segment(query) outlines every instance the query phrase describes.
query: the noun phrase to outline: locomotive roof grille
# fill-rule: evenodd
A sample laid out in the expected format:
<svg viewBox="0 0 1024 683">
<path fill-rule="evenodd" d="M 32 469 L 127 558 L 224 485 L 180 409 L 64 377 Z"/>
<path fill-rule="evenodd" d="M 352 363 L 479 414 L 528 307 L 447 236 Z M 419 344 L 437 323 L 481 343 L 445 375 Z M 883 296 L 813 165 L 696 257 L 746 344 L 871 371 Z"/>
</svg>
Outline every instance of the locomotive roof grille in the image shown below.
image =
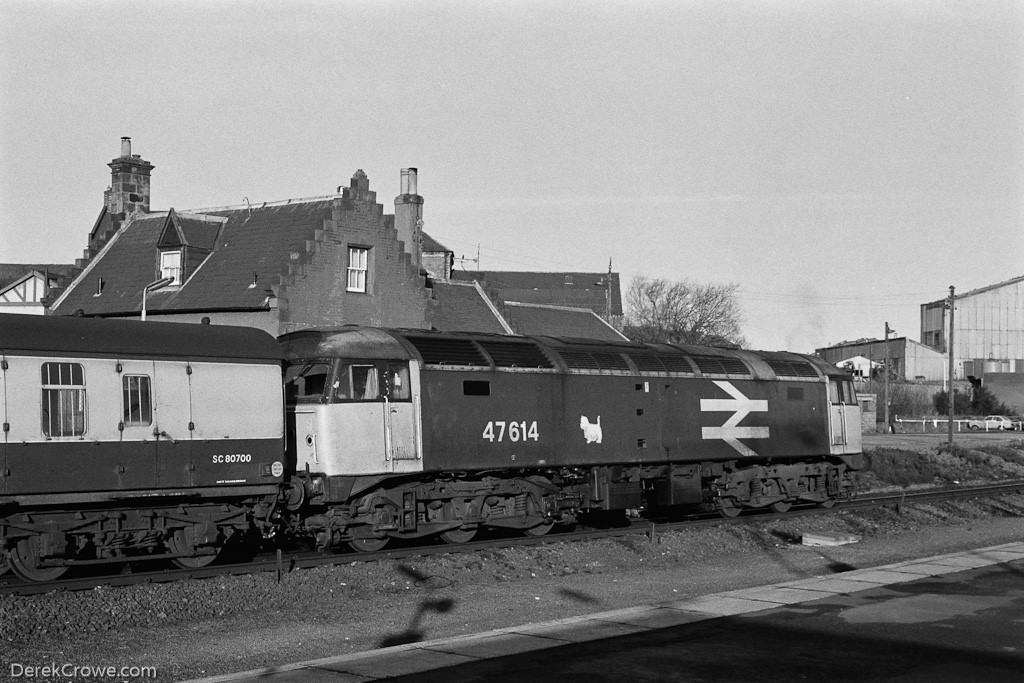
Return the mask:
<svg viewBox="0 0 1024 683">
<path fill-rule="evenodd" d="M 543 353 L 537 345 L 533 343 L 510 342 L 493 340 L 478 340 L 477 342 L 492 359 L 496 367 L 509 367 L 553 369 L 554 365 Z"/>
<path fill-rule="evenodd" d="M 684 373 L 689 374 L 694 374 L 693 368 L 685 357 L 680 355 L 658 355 L 657 357 L 664 365 L 666 370 L 670 372 Z"/>
<path fill-rule="evenodd" d="M 633 361 L 639 371 L 644 372 L 655 372 L 659 373 L 668 371 L 665 366 L 656 354 L 651 354 L 629 353 L 628 355 Z"/>
<path fill-rule="evenodd" d="M 423 358 L 423 362 L 428 365 L 450 365 L 480 367 L 489 367 L 490 365 L 473 342 L 467 339 L 418 336 L 406 336 L 405 338 L 413 345 Z"/>
<path fill-rule="evenodd" d="M 702 374 L 728 374 L 745 375 L 749 376 L 751 373 L 745 364 L 738 358 L 722 356 L 714 356 L 694 355 L 690 357 Z"/>
<path fill-rule="evenodd" d="M 621 354 L 609 352 L 571 350 L 559 349 L 559 353 L 569 368 L 578 369 L 601 370 L 611 370 L 630 371 L 628 364 Z"/>
<path fill-rule="evenodd" d="M 799 361 L 771 359 L 765 359 L 765 363 L 780 377 L 788 377 L 809 378 L 818 379 L 818 374 L 810 363 Z"/>
<path fill-rule="evenodd" d="M 672 354 L 638 353 L 627 353 L 640 372 L 650 372 L 662 374 L 667 373 L 681 373 L 693 375 L 694 371 L 684 356 Z"/>
</svg>

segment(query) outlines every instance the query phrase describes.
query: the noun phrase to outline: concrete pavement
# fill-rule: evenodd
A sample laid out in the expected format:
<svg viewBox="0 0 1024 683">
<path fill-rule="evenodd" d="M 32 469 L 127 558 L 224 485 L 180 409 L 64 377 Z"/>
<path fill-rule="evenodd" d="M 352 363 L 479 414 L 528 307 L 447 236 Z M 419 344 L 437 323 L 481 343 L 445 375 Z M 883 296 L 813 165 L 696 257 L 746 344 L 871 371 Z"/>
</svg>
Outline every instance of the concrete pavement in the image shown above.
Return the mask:
<svg viewBox="0 0 1024 683">
<path fill-rule="evenodd" d="M 328 681 L 336 683 L 398 679 L 410 681 L 585 680 L 843 680 L 960 681 L 982 676 L 987 681 L 1024 679 L 1024 541 L 771 585 L 498 630 L 201 679 L 205 683 L 256 681 Z"/>
</svg>

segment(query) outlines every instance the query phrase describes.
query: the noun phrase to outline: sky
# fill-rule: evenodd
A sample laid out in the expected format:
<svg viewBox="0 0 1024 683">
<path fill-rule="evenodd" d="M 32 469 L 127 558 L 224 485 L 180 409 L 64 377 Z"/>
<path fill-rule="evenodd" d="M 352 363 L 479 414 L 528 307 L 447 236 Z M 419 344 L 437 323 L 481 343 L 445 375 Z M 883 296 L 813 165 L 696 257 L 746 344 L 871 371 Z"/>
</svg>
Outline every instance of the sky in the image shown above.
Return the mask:
<svg viewBox="0 0 1024 683">
<path fill-rule="evenodd" d="M 1010 1 L 897 1 L 497 2 L 56 2 L 6 0 L 0 4 L 0 262 L 62 263 L 80 257 L 110 181 L 108 163 L 120 153 L 120 136 L 132 137 L 132 151 L 153 164 L 151 208 L 182 210 L 332 194 L 360 168 L 390 214 L 402 168 L 418 167 L 426 232 L 461 256 L 477 258 L 483 270 L 606 271 L 610 260 L 626 286 L 635 275 L 736 286 L 749 347 L 806 351 L 847 340 L 883 336 L 886 321 L 901 336 L 920 339 L 919 304 L 1024 275 L 1024 4 Z"/>
</svg>

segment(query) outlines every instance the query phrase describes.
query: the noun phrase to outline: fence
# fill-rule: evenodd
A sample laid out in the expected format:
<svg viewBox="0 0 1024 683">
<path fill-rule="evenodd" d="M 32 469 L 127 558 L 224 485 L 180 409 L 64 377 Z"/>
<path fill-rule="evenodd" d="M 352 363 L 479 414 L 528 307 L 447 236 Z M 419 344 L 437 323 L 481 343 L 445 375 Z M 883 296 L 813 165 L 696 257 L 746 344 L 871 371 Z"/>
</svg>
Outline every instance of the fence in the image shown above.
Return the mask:
<svg viewBox="0 0 1024 683">
<path fill-rule="evenodd" d="M 948 432 L 948 418 L 903 419 L 896 416 L 893 422 L 900 425 L 902 431 L 912 431 L 926 433 L 931 431 L 938 432 Z M 991 426 L 984 419 L 955 419 L 954 424 L 957 432 L 967 431 L 1003 431 L 1002 427 Z M 1024 421 L 1014 421 L 1010 423 L 1013 429 L 1018 431 L 1024 428 Z M 910 427 L 904 429 L 904 424 Z M 921 425 L 919 430 L 915 425 Z"/>
</svg>

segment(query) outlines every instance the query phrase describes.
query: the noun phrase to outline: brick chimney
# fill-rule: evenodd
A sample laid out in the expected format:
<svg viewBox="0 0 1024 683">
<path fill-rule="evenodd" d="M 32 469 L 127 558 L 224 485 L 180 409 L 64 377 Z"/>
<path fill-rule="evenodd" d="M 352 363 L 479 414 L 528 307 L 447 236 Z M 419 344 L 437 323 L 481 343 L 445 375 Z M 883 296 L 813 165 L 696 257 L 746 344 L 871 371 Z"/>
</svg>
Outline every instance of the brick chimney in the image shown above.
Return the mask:
<svg viewBox="0 0 1024 683">
<path fill-rule="evenodd" d="M 154 166 L 137 155 L 131 154 L 131 141 L 129 137 L 121 137 L 121 155 L 108 164 L 112 172 L 111 186 L 105 193 L 105 203 L 108 211 L 115 220 L 126 221 L 136 214 L 150 212 L 150 174 Z"/>
<path fill-rule="evenodd" d="M 416 267 L 421 267 L 422 253 L 422 247 L 421 234 L 423 223 L 422 219 L 424 199 L 418 193 L 417 189 L 418 173 L 416 168 L 401 169 L 400 193 L 395 199 L 395 224 L 398 234 L 398 238 L 404 242 L 406 252 L 410 254 Z"/>
</svg>

